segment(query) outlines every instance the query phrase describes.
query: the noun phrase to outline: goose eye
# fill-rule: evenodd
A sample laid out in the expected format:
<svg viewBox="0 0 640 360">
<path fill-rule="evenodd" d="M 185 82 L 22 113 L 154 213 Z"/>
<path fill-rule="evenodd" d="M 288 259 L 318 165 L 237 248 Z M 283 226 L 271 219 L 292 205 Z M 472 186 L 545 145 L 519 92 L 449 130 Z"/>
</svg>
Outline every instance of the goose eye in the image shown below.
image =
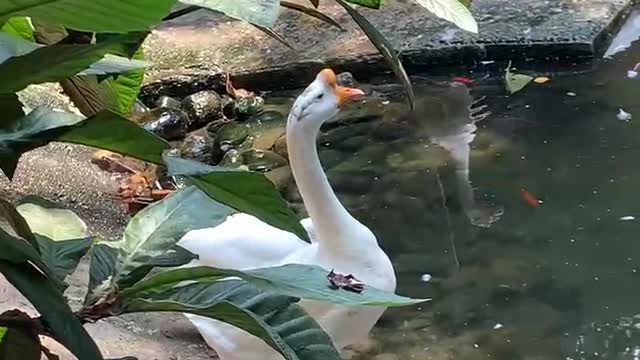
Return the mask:
<svg viewBox="0 0 640 360">
<path fill-rule="evenodd" d="M 323 98 L 324 94 L 325 93 L 319 93 L 321 94 L 317 95 L 316 99 L 319 100 Z"/>
</svg>

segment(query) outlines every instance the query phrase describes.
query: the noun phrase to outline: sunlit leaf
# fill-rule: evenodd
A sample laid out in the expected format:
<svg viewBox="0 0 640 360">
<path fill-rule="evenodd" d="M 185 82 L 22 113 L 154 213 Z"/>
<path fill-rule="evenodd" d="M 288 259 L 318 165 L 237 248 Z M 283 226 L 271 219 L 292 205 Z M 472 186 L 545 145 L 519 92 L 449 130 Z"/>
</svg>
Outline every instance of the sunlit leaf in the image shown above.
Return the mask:
<svg viewBox="0 0 640 360">
<path fill-rule="evenodd" d="M 438 17 L 453 23 L 461 29 L 474 33 L 478 33 L 478 26 L 467 6 L 463 4 L 458 0 L 416 0 L 419 4 Z"/>
<path fill-rule="evenodd" d="M 17 208 L 18 212 L 24 217 L 37 239 L 42 258 L 58 279 L 62 281 L 74 271 L 80 260 L 90 248 L 92 243 L 86 224 L 74 213 L 70 210 L 59 208 L 43 199 L 32 197 L 28 197 L 21 200 L 21 204 Z"/>
<path fill-rule="evenodd" d="M 401 83 L 407 95 L 410 107 L 413 109 L 415 105 L 415 98 L 411 82 L 405 70 L 392 45 L 367 19 L 346 3 L 346 0 L 336 0 L 348 13 L 354 20 L 391 67 L 396 77 Z"/>
<path fill-rule="evenodd" d="M 357 293 L 341 289 L 333 289 L 327 279 L 328 270 L 312 265 L 290 264 L 281 266 L 243 271 L 236 270 L 220 269 L 209 267 L 191 267 L 162 272 L 142 281 L 122 293 L 124 297 L 144 297 L 147 292 L 176 285 L 184 281 L 206 281 L 210 282 L 229 277 L 238 277 L 246 281 L 253 286 L 267 292 L 294 297 L 325 302 L 348 305 L 384 306 L 386 307 L 405 306 L 427 301 L 427 299 L 412 299 L 404 297 L 366 285 L 362 293 Z"/>
<path fill-rule="evenodd" d="M 267 294 L 252 287 L 242 281 L 231 280 L 213 284 L 203 283 L 196 283 L 151 294 L 146 298 L 127 301 L 125 311 L 179 311 L 223 321 L 246 331 L 261 339 L 270 346 L 281 353 L 287 360 L 340 360 L 340 356 L 333 346 L 331 340 L 314 319 L 295 303 L 296 299 L 285 296 Z M 205 325 L 209 319 L 189 316 L 190 320 L 199 325 Z"/>
<path fill-rule="evenodd" d="M 195 187 L 188 187 L 172 194 L 166 198 L 140 211 L 129 223 L 125 231 L 123 240 L 114 244 L 118 248 L 120 253 L 116 263 L 115 284 L 130 286 L 149 272 L 138 270 L 142 267 L 147 268 L 152 264 L 169 261 L 171 257 L 166 255 L 168 249 L 172 249 L 184 234 L 191 230 L 206 227 L 214 227 L 220 224 L 231 214 L 233 210 L 213 200 Z M 174 261 L 181 260 L 173 266 L 181 265 L 193 259 L 182 251 L 173 254 Z M 159 257 L 167 258 L 162 261 Z"/>
<path fill-rule="evenodd" d="M 13 17 L 4 24 L 0 30 L 1 31 L 6 33 L 23 39 L 29 41 L 35 41 L 33 35 L 33 28 L 29 20 L 25 17 Z"/>
<path fill-rule="evenodd" d="M 273 26 L 278 18 L 280 2 L 279 0 L 235 0 L 231 1 L 209 0 L 179 0 L 185 4 L 198 6 L 221 12 L 228 16 L 236 18 L 265 27 L 269 28 Z"/>
<path fill-rule="evenodd" d="M 505 82 L 507 91 L 513 94 L 523 89 L 527 84 L 533 80 L 533 77 L 531 76 L 511 72 L 511 61 L 509 61 L 508 65 L 505 71 Z"/>
<path fill-rule="evenodd" d="M 100 32 L 123 33 L 134 31 L 146 30 L 159 23 L 162 18 L 168 14 L 176 0 L 95 0 L 91 1 L 81 0 L 13 0 L 0 2 L 0 19 L 15 16 L 28 16 L 41 19 L 49 22 L 59 24 L 65 27 L 77 30 L 91 32 Z"/>
<path fill-rule="evenodd" d="M 110 243 L 101 242 L 94 245 L 91 249 L 91 259 L 89 275 L 89 282 L 87 294 L 84 301 L 85 305 L 92 305 L 105 294 L 101 292 L 108 292 L 112 290 L 114 285 L 111 281 L 115 272 L 118 255 L 118 249 Z"/>
</svg>

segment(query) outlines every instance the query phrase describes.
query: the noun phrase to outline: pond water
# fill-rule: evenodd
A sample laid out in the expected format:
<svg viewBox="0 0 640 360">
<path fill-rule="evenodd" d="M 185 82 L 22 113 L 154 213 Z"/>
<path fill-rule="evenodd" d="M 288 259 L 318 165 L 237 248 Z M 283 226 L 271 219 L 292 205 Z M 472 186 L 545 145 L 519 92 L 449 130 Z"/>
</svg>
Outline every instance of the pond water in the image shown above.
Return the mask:
<svg viewBox="0 0 640 360">
<path fill-rule="evenodd" d="M 441 79 L 464 75 L 478 80 L 470 87 L 478 120 L 475 140 L 470 135 L 470 113 L 466 108 L 471 102 L 457 86 L 431 84 L 438 77 L 415 78 L 418 113 L 407 117 L 395 86 L 364 86 L 376 96 L 342 114 L 350 125 L 324 129 L 319 141 L 321 159 L 332 183 L 344 204 L 374 231 L 396 267 L 399 294 L 434 299 L 418 307 L 388 310 L 373 331 L 373 339 L 368 349 L 348 352 L 352 358 L 381 360 L 404 359 L 640 359 L 640 127 L 640 79 L 627 79 L 627 73 L 640 59 L 640 44 L 636 44 L 606 61 L 560 67 L 551 72 L 535 72 L 552 78 L 545 84 L 532 83 L 515 95 L 508 95 L 498 72 L 505 64 L 482 64 L 468 72 L 451 72 Z M 617 117 L 620 108 L 636 117 L 624 122 Z M 300 201 L 295 191 L 288 192 L 291 202 Z"/>
</svg>

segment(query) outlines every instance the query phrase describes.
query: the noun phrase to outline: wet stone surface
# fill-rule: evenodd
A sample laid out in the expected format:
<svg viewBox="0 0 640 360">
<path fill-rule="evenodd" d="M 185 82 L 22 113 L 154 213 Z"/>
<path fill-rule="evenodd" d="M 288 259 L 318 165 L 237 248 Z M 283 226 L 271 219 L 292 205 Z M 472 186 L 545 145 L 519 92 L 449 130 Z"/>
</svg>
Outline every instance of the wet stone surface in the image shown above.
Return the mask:
<svg viewBox="0 0 640 360">
<path fill-rule="evenodd" d="M 295 50 L 288 49 L 249 25 L 214 14 L 199 11 L 163 24 L 147 39 L 145 51 L 155 65 L 146 81 L 153 81 L 171 74 L 184 74 L 209 85 L 220 84 L 219 65 L 237 76 L 237 85 L 261 90 L 304 84 L 321 66 L 332 66 L 351 71 L 359 80 L 366 80 L 380 70 L 388 70 L 370 43 L 340 6 L 332 2 L 322 2 L 320 9 L 338 21 L 345 28 L 344 32 L 305 15 L 284 9 L 274 29 L 293 45 Z M 396 50 L 400 52 L 405 66 L 410 70 L 435 65 L 458 63 L 469 64 L 482 60 L 571 58 L 590 57 L 604 48 L 611 39 L 606 30 L 616 31 L 619 27 L 629 0 L 551 0 L 547 1 L 531 0 L 473 0 L 472 12 L 479 23 L 479 34 L 467 33 L 444 21 L 437 19 L 412 1 L 402 0 L 386 0 L 380 11 L 357 9 L 388 38 Z M 192 87 L 198 84 L 186 85 L 181 81 L 181 87 Z M 309 1 L 299 1 L 306 6 Z M 243 78 L 242 73 L 251 75 Z"/>
</svg>

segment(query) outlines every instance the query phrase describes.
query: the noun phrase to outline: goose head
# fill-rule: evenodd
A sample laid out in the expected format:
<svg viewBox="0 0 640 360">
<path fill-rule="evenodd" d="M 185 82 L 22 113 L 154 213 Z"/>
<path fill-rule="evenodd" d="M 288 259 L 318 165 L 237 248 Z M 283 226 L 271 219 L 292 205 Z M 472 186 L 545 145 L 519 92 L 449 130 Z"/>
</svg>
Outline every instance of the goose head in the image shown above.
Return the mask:
<svg viewBox="0 0 640 360">
<path fill-rule="evenodd" d="M 288 120 L 288 128 L 298 128 L 319 129 L 322 124 L 326 122 L 330 122 L 338 112 L 342 106 L 358 98 L 365 93 L 361 90 L 337 85 L 335 73 L 329 69 L 324 69 L 317 75 L 315 79 L 296 100 L 291 109 Z"/>
</svg>

